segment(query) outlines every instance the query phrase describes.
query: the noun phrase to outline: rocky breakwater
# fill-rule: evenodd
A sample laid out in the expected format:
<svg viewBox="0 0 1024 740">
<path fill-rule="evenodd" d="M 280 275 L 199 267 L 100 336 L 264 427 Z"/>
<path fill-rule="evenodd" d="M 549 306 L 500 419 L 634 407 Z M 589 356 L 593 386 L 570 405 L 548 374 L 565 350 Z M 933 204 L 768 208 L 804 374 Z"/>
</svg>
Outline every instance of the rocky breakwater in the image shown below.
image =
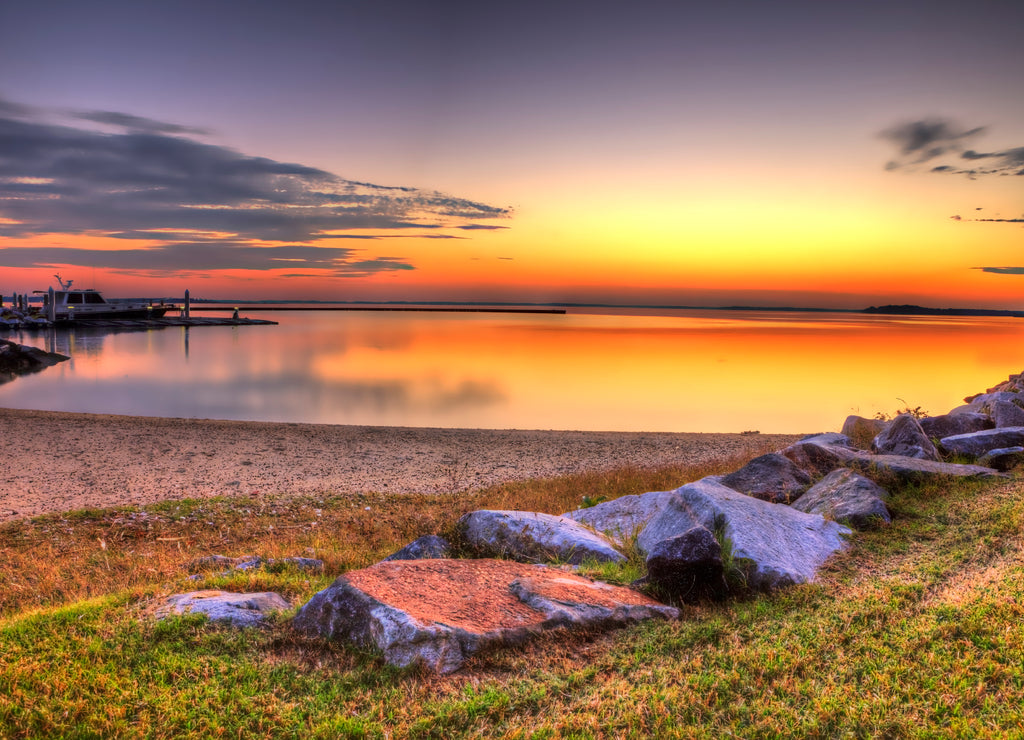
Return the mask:
<svg viewBox="0 0 1024 740">
<path fill-rule="evenodd" d="M 8 382 L 19 376 L 34 373 L 57 364 L 71 358 L 61 354 L 46 352 L 37 348 L 17 344 L 7 340 L 0 340 L 0 384 Z"/>
<path fill-rule="evenodd" d="M 558 516 L 536 512 L 476 510 L 458 521 L 451 541 L 434 534 L 413 542 L 376 565 L 344 574 L 299 609 L 291 624 L 302 633 L 378 648 L 388 662 L 398 665 L 419 664 L 444 674 L 458 669 L 470 655 L 485 649 L 516 643 L 547 630 L 571 628 L 604 629 L 653 618 L 678 618 L 676 604 L 771 591 L 814 580 L 830 557 L 847 547 L 852 530 L 884 526 L 892 520 L 887 504 L 903 483 L 955 477 L 995 477 L 1024 458 L 1024 418 L 1024 378 L 1021 374 L 942 416 L 919 418 L 907 413 L 889 421 L 848 417 L 842 433 L 819 434 L 753 461 L 728 475 L 707 477 L 672 490 L 625 496 Z M 647 574 L 630 588 L 609 585 L 574 573 L 580 564 L 621 562 L 638 553 L 645 559 Z"/>
</svg>

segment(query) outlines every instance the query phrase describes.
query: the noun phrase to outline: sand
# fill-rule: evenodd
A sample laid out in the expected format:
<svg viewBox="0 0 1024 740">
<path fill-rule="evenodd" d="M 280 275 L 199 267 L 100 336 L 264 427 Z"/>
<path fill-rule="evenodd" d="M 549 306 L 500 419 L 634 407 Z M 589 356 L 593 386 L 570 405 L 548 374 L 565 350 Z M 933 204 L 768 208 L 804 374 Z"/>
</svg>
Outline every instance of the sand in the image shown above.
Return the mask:
<svg viewBox="0 0 1024 740">
<path fill-rule="evenodd" d="M 506 481 L 602 470 L 630 465 L 647 468 L 703 462 L 744 452 L 781 448 L 798 439 L 797 435 L 769 435 L 436 429 L 177 419 L 0 409 L 0 432 L 4 440 L 3 462 L 0 466 L 0 521 L 77 509 L 146 504 L 163 500 L 241 495 L 262 498 L 302 495 L 379 492 L 422 493 L 452 492 Z"/>
</svg>

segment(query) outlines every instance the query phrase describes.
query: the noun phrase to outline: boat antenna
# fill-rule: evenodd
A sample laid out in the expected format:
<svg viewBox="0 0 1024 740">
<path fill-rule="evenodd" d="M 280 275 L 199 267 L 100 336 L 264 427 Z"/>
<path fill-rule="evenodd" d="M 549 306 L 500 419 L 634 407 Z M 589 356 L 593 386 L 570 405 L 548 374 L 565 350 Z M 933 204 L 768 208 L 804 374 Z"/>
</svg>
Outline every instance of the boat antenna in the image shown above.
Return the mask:
<svg viewBox="0 0 1024 740">
<path fill-rule="evenodd" d="M 73 280 L 69 280 L 65 283 L 61 278 L 59 274 L 55 274 L 54 277 L 58 280 L 61 290 L 68 290 L 72 287 Z"/>
</svg>

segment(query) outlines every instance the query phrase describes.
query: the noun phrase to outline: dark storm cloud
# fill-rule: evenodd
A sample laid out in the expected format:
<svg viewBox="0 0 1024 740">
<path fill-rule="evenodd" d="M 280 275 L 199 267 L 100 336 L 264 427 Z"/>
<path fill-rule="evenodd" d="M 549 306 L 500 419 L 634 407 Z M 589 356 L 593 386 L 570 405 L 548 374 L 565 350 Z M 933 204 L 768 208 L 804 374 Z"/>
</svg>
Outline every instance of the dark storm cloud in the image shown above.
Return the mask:
<svg viewBox="0 0 1024 740">
<path fill-rule="evenodd" d="M 324 238 L 363 238 L 343 233 L 354 230 L 378 230 L 378 236 L 474 225 L 472 221 L 508 217 L 511 210 L 429 191 L 346 180 L 322 169 L 242 154 L 228 148 L 204 143 L 185 136 L 200 130 L 120 113 L 104 111 L 74 114 L 76 118 L 119 128 L 115 134 L 46 122 L 37 111 L 0 99 L 0 237 L 55 233 L 89 233 L 149 241 L 171 240 L 167 250 L 125 250 L 124 259 L 159 270 L 169 255 L 182 256 L 185 241 L 203 235 L 187 252 L 197 269 L 242 268 L 267 256 L 256 247 L 251 253 L 237 243 L 257 244 L 262 241 L 312 241 Z M 369 260 L 361 269 L 410 269 L 409 265 Z M 105 251 L 94 256 L 101 260 L 96 266 L 116 266 L 118 252 Z M 0 264 L 12 266 L 16 252 L 0 249 Z M 321 254 L 323 260 L 333 259 L 329 248 Z M 302 258 L 313 261 L 313 251 Z"/>
<path fill-rule="evenodd" d="M 1011 275 L 1024 275 L 1024 267 L 982 267 L 978 268 L 973 268 L 989 273 Z"/>
<path fill-rule="evenodd" d="M 970 178 L 992 175 L 1024 175 L 1024 147 L 1016 147 L 998 151 L 982 152 L 964 147 L 966 141 L 987 132 L 987 127 L 964 128 L 948 120 L 935 118 L 909 122 L 896 125 L 881 132 L 880 136 L 894 144 L 898 150 L 898 158 L 888 162 L 885 168 L 890 170 L 915 167 L 937 160 L 943 160 L 928 169 L 933 173 L 965 175 Z M 964 161 L 978 163 L 968 167 L 961 166 Z"/>
</svg>

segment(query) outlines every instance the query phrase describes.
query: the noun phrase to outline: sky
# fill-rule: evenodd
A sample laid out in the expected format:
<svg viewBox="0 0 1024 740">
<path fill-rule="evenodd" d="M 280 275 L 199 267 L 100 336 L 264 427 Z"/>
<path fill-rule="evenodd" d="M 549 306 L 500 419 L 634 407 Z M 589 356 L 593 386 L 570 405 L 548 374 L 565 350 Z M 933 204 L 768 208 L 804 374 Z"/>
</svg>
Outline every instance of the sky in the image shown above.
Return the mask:
<svg viewBox="0 0 1024 740">
<path fill-rule="evenodd" d="M 1024 309 L 1024 4 L 1016 0 L 957 2 L 558 2 L 329 1 L 0 2 L 0 292 L 7 295 L 55 286 L 54 273 L 114 296 L 182 296 L 234 299 L 563 302 L 704 306 L 750 305 L 854 308 L 891 303 Z"/>
</svg>

